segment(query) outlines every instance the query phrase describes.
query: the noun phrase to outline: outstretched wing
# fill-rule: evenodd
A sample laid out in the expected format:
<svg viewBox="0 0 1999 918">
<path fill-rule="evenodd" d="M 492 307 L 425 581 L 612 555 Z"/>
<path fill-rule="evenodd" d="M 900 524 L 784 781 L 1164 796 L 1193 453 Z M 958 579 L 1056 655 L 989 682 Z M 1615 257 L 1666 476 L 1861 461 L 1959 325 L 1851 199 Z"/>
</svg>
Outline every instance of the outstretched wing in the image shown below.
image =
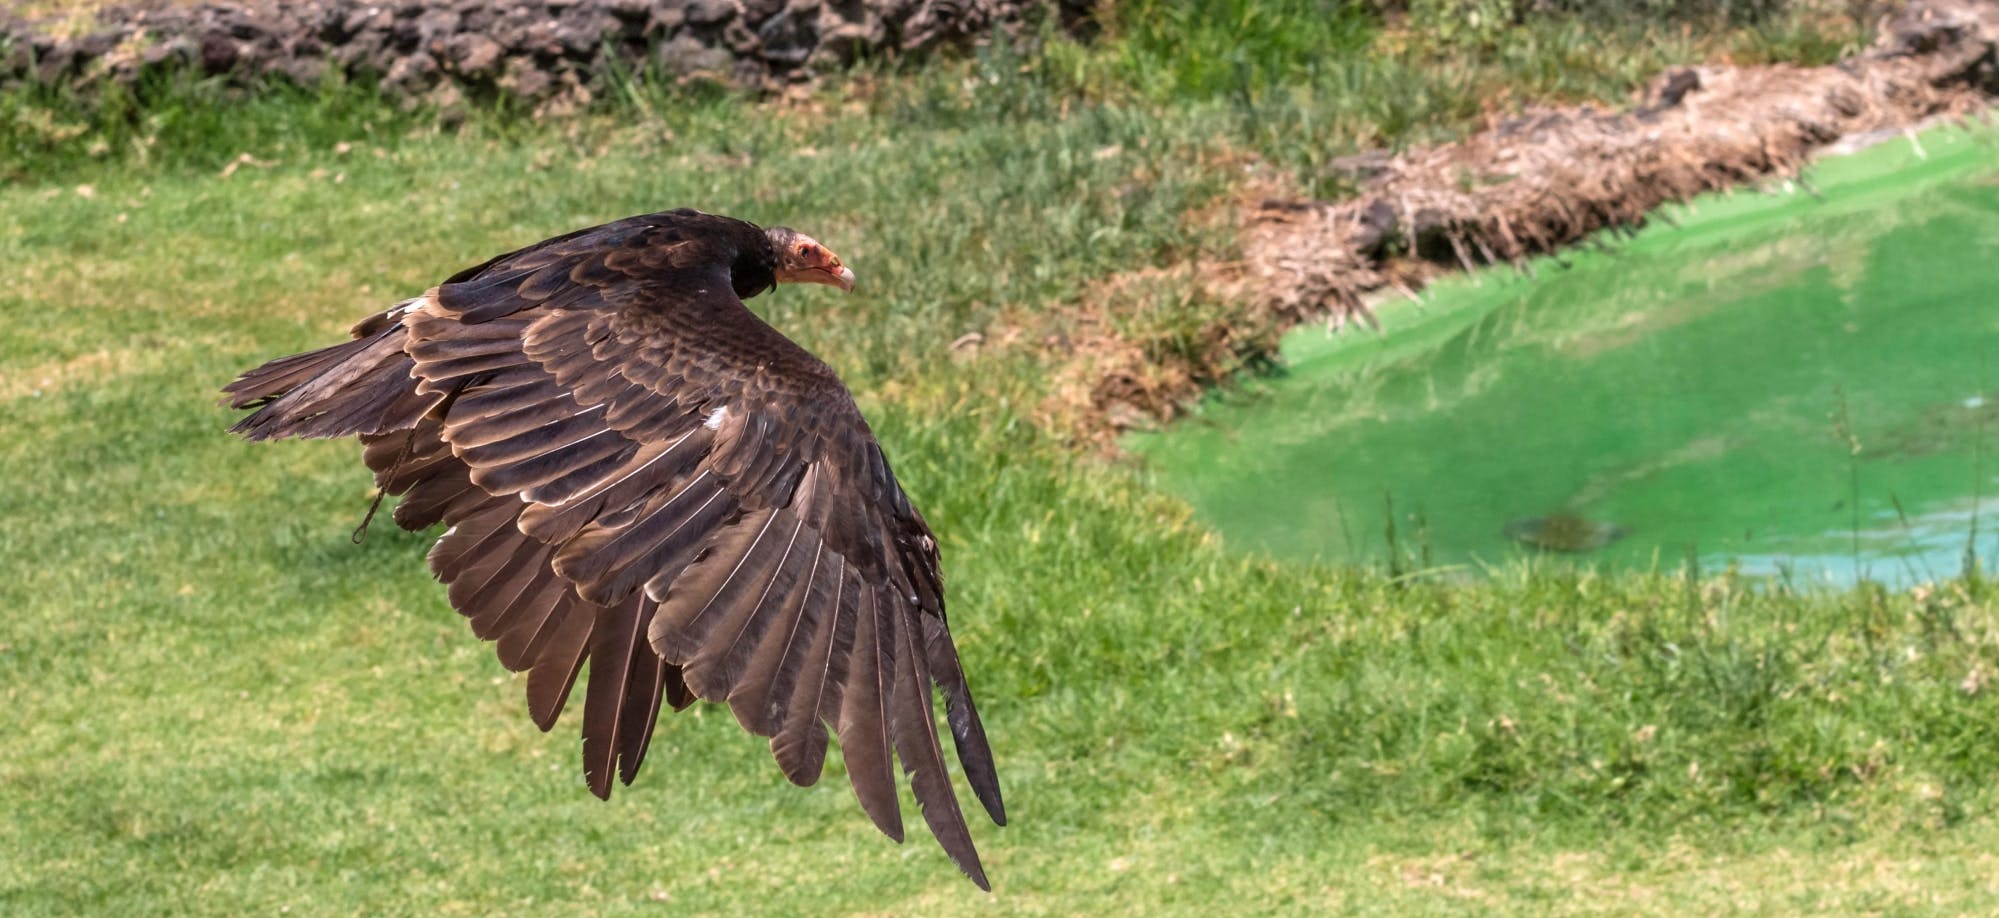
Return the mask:
<svg viewBox="0 0 1999 918">
<path fill-rule="evenodd" d="M 1005 823 L 992 757 L 946 625 L 936 544 L 920 514 L 910 505 L 849 394 L 828 367 L 755 317 L 732 289 L 729 267 L 738 253 L 704 215 L 673 213 L 612 223 L 500 257 L 356 328 L 356 341 L 254 370 L 230 389 L 238 406 L 261 408 L 238 427 L 252 437 L 360 433 L 382 488 L 402 497 L 395 519 L 408 529 L 450 523 L 429 557 L 456 607 L 510 668 L 527 670 L 530 713 L 543 729 L 551 728 L 587 658 L 582 753 L 591 790 L 606 797 L 614 771 L 628 784 L 637 772 L 660 706 L 683 707 L 696 697 L 727 703 L 745 729 L 767 737 L 785 775 L 803 786 L 819 778 L 832 726 L 862 807 L 886 835 L 903 837 L 891 762 L 900 758 L 927 823 L 955 863 L 984 888 L 987 884 L 950 784 L 931 708 L 931 685 L 942 688 L 959 761 L 994 822 Z"/>
</svg>

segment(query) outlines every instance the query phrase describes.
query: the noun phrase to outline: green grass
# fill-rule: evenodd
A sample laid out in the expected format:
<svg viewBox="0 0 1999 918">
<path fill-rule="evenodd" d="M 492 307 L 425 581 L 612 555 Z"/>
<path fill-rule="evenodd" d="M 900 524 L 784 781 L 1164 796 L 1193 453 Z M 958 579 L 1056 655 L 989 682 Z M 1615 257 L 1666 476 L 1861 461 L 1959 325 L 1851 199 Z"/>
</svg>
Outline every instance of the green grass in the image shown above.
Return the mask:
<svg viewBox="0 0 1999 918">
<path fill-rule="evenodd" d="M 1226 247 L 1182 221 L 1230 180 L 1208 164 L 1244 144 L 1251 118 L 1231 102 L 1095 97 L 992 55 L 896 79 L 853 108 L 750 109 L 728 98 L 680 105 L 660 94 L 637 124 L 440 132 L 357 107 L 350 121 L 289 133 L 275 103 L 262 136 L 186 137 L 149 159 L 52 154 L 0 193 L 0 559 L 0 707 L 0 913 L 187 913 L 1008 912 L 1398 911 L 1986 911 L 1992 909 L 1999 609 L 1977 580 L 1917 593 L 1804 595 L 1723 578 L 1516 568 L 1466 582 L 1274 563 L 1235 555 L 1127 469 L 1077 457 L 1028 420 L 1049 385 L 1029 349 L 955 362 L 946 344 L 1012 310 L 1058 309 L 1109 272 Z M 802 228 L 830 242 L 862 275 L 854 295 L 791 289 L 756 304 L 843 371 L 942 542 L 956 628 L 998 752 L 1013 826 L 974 829 L 998 891 L 983 898 L 919 835 L 897 849 L 868 826 L 836 766 L 816 789 L 795 790 L 732 718 L 697 708 L 665 723 L 639 783 L 601 804 L 578 781 L 573 717 L 546 737 L 526 722 L 520 688 L 453 614 L 420 560 L 427 538 L 379 526 L 360 547 L 347 540 L 370 495 L 351 443 L 236 443 L 214 390 L 243 367 L 338 337 L 351 321 L 492 252 L 591 222 L 682 203 Z M 295 99 L 296 125 L 336 101 Z M 262 162 L 217 174 L 240 151 Z"/>
</svg>

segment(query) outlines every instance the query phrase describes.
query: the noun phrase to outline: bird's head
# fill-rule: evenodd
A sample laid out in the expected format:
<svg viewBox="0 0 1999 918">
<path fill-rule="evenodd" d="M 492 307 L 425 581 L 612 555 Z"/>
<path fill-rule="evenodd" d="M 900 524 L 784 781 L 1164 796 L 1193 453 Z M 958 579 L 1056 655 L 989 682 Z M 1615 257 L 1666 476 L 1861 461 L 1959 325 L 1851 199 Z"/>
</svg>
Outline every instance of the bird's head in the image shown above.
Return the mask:
<svg viewBox="0 0 1999 918">
<path fill-rule="evenodd" d="M 813 238 L 786 227 L 774 227 L 765 231 L 776 253 L 777 265 L 774 279 L 779 283 L 819 283 L 837 287 L 843 291 L 851 291 L 855 283 L 855 276 L 851 269 L 844 266 L 840 258 Z"/>
</svg>

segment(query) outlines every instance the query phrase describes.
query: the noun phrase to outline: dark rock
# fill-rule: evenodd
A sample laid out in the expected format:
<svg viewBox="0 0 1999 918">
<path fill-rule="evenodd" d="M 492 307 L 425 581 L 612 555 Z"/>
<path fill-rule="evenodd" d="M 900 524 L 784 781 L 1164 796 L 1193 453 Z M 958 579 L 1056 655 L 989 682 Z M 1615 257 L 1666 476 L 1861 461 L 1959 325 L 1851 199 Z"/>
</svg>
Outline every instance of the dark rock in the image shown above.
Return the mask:
<svg viewBox="0 0 1999 918">
<path fill-rule="evenodd" d="M 902 50 L 919 51 L 954 42 L 967 36 L 986 32 L 992 21 L 992 11 L 988 5 L 977 0 L 924 0 L 902 25 Z"/>
<path fill-rule="evenodd" d="M 386 32 L 368 31 L 353 35 L 346 43 L 336 46 L 331 54 L 332 58 L 350 72 L 383 73 L 387 68 L 381 57 L 386 39 Z"/>
<path fill-rule="evenodd" d="M 483 35 L 468 32 L 459 34 L 446 41 L 443 59 L 452 71 L 462 76 L 477 80 L 492 79 L 499 74 L 504 50 L 498 43 Z"/>
<path fill-rule="evenodd" d="M 77 57 L 67 44 L 56 46 L 36 57 L 35 80 L 45 84 L 58 84 L 64 82 L 71 74 L 71 69 Z"/>
<path fill-rule="evenodd" d="M 328 41 L 324 33 L 331 29 L 337 29 L 344 20 L 344 15 L 331 4 L 313 3 L 298 11 L 299 34 L 304 35 L 311 35 L 323 41 Z"/>
<path fill-rule="evenodd" d="M 1378 259 L 1384 257 L 1389 246 L 1397 237 L 1399 221 L 1396 209 L 1386 199 L 1376 198 L 1369 202 L 1359 215 L 1358 226 L 1353 241 L 1353 249 Z"/>
<path fill-rule="evenodd" d="M 506 73 L 499 84 L 515 97 L 529 101 L 536 101 L 548 96 L 555 85 L 554 78 L 545 70 L 535 64 L 531 59 L 523 57 L 508 58 Z"/>
<path fill-rule="evenodd" d="M 84 36 L 73 43 L 76 55 L 86 61 L 97 60 L 111 53 L 122 42 L 122 33 L 107 31 L 101 31 Z"/>
<path fill-rule="evenodd" d="M 739 56 L 755 56 L 761 48 L 761 42 L 756 32 L 740 19 L 730 21 L 724 28 L 721 35 L 723 43 Z"/>
<path fill-rule="evenodd" d="M 874 5 L 858 0 L 827 0 L 822 5 L 822 15 L 828 23 L 853 24 L 880 23 L 892 18 L 898 21 L 906 19 L 909 11 L 907 3 L 881 4 Z"/>
<path fill-rule="evenodd" d="M 529 23 L 517 33 L 512 46 L 514 50 L 528 52 L 543 58 L 552 60 L 562 55 L 562 44 L 556 40 L 557 24 L 552 21 L 543 19 Z"/>
<path fill-rule="evenodd" d="M 585 60 L 592 58 L 603 45 L 607 36 L 616 36 L 623 29 L 618 19 L 599 9 L 579 6 L 565 13 L 557 24 L 553 38 L 570 57 Z"/>
<path fill-rule="evenodd" d="M 386 31 L 394 24 L 395 18 L 393 12 L 386 8 L 374 6 L 359 6 L 350 13 L 343 22 L 342 31 L 349 37 L 365 31 Z"/>
<path fill-rule="evenodd" d="M 528 24 L 517 17 L 502 16 L 489 27 L 480 31 L 505 49 L 516 50 L 521 49 Z"/>
<path fill-rule="evenodd" d="M 685 21 L 694 25 L 714 25 L 723 23 L 736 18 L 740 10 L 735 0 L 689 0 L 684 9 Z"/>
<path fill-rule="evenodd" d="M 786 8 L 786 0 L 740 0 L 744 18 L 754 26 L 763 23 Z"/>
<path fill-rule="evenodd" d="M 798 14 L 787 10 L 767 20 L 758 30 L 762 57 L 773 62 L 792 65 L 802 64 L 811 56 L 818 42 L 817 17 Z"/>
<path fill-rule="evenodd" d="M 1517 541 L 1550 551 L 1570 553 L 1590 552 L 1616 542 L 1629 534 L 1629 528 L 1604 521 L 1588 519 L 1569 511 L 1558 511 L 1547 516 L 1509 521 L 1502 528 L 1503 534 Z"/>
<path fill-rule="evenodd" d="M 654 5 L 653 0 L 605 0 L 603 7 L 613 15 L 624 21 L 634 23 L 643 23 L 650 17 Z"/>
<path fill-rule="evenodd" d="M 821 37 L 816 55 L 819 60 L 836 65 L 850 64 L 871 49 L 881 48 L 887 45 L 888 33 L 885 25 L 879 17 L 871 17 L 865 21 L 847 21 L 839 23 Z"/>
<path fill-rule="evenodd" d="M 241 54 L 239 45 L 225 33 L 216 31 L 207 33 L 202 37 L 199 52 L 203 72 L 207 75 L 214 76 L 231 71 L 239 61 Z"/>
<path fill-rule="evenodd" d="M 419 94 L 435 86 L 440 75 L 440 68 L 436 60 L 428 53 L 418 52 L 397 59 L 389 68 L 384 80 L 387 85 L 410 94 Z"/>
<path fill-rule="evenodd" d="M 389 30 L 389 46 L 399 52 L 407 54 L 419 49 L 423 36 L 419 24 L 420 18 L 399 18 L 394 20 Z"/>
<path fill-rule="evenodd" d="M 682 78 L 700 75 L 719 76 L 726 73 L 734 58 L 726 49 L 709 46 L 689 35 L 682 34 L 661 45 L 657 53 L 657 59 L 663 71 Z"/>
<path fill-rule="evenodd" d="M 1918 20 L 1910 21 L 1906 20 L 1893 24 L 1888 48 L 1891 55 L 1908 56 L 1928 54 L 1944 46 L 1961 40 L 1966 29 L 1963 25 L 1953 22 L 1941 22 Z"/>
<path fill-rule="evenodd" d="M 238 54 L 236 68 L 239 72 L 246 74 L 259 74 L 268 69 L 268 64 L 282 54 L 283 49 L 274 40 L 267 39 L 257 41 L 237 42 Z"/>
<path fill-rule="evenodd" d="M 349 29 L 349 17 L 340 15 L 332 15 L 330 10 L 329 14 L 321 18 L 317 32 L 319 38 L 330 45 L 338 46 L 354 34 L 354 30 Z"/>
<path fill-rule="evenodd" d="M 149 67 L 163 67 L 175 65 L 186 65 L 196 60 L 199 54 L 199 45 L 185 36 L 178 36 L 148 45 L 140 53 L 141 63 Z"/>
<path fill-rule="evenodd" d="M 1665 84 L 1661 89 L 1654 107 L 1660 109 L 1675 107 L 1680 104 L 1687 94 L 1701 88 L 1702 84 L 1698 73 L 1690 68 L 1682 68 L 1670 73 Z"/>
<path fill-rule="evenodd" d="M 461 24 L 461 14 L 449 9 L 431 9 L 419 16 L 415 22 L 420 41 L 428 51 L 433 42 L 439 43 L 458 32 Z"/>
<path fill-rule="evenodd" d="M 1439 209 L 1422 207 L 1415 212 L 1411 232 L 1415 239 L 1414 251 L 1418 256 L 1428 260 L 1442 262 L 1454 258 L 1456 249 L 1451 244 L 1449 214 Z"/>
<path fill-rule="evenodd" d="M 647 30 L 648 34 L 670 35 L 678 31 L 686 22 L 686 10 L 687 0 L 655 0 Z"/>
<path fill-rule="evenodd" d="M 298 86 L 309 87 L 317 86 L 324 77 L 327 63 L 325 58 L 314 56 L 289 56 L 279 58 L 273 61 L 272 68 L 274 72 Z"/>
<path fill-rule="evenodd" d="M 0 50 L 4 50 L 4 58 L 0 58 L 0 73 L 11 77 L 25 74 L 30 68 L 33 58 L 30 46 L 25 42 L 14 41 L 12 42 L 0 42 Z"/>
<path fill-rule="evenodd" d="M 247 42 L 254 41 L 264 37 L 271 31 L 265 25 L 243 11 L 224 17 L 225 26 L 231 37 Z"/>
</svg>

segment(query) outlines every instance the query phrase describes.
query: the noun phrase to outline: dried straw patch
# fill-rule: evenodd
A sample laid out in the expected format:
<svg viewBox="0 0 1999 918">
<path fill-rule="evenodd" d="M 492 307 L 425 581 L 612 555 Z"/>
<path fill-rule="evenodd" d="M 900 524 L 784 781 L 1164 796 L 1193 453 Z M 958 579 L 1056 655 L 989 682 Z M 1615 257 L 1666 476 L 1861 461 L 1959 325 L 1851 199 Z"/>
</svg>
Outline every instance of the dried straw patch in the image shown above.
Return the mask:
<svg viewBox="0 0 1999 918">
<path fill-rule="evenodd" d="M 1222 382 L 1241 369 L 1272 354 L 1287 323 L 1254 312 L 1266 300 L 1247 295 L 1246 266 L 1237 256 L 1196 260 L 1120 273 L 1092 283 L 1072 308 L 1011 315 L 997 336 L 997 345 L 1030 344 L 1054 359 L 1053 386 L 1036 413 L 1047 429 L 1072 433 L 1077 441 L 1112 452 L 1114 433 L 1175 418 L 1191 394 Z M 1233 157 L 1219 167 L 1246 175 L 1231 194 L 1183 219 L 1193 228 L 1223 229 L 1240 225 L 1267 200 L 1298 193 L 1293 179 L 1243 157 Z"/>
</svg>

